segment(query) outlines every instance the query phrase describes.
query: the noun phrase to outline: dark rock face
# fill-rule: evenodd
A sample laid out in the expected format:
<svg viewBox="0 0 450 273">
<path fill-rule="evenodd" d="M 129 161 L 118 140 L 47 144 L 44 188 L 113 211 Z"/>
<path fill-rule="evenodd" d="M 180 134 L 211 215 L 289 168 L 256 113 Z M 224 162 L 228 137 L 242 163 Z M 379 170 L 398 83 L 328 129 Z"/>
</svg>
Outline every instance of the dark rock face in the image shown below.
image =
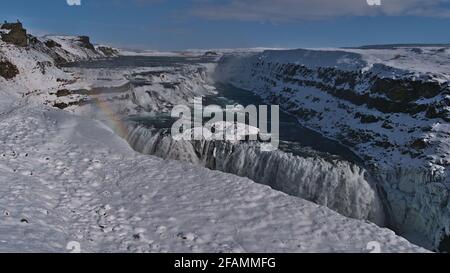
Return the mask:
<svg viewBox="0 0 450 273">
<path fill-rule="evenodd" d="M 118 55 L 119 53 L 118 51 L 112 48 L 108 47 L 101 46 L 96 49 L 102 53 L 107 57 L 113 57 Z"/>
<path fill-rule="evenodd" d="M 81 106 L 89 103 L 91 102 L 83 99 L 80 99 L 82 100 L 67 102 L 69 103 L 63 102 L 55 102 L 53 105 L 53 107 L 58 108 L 63 110 L 64 109 L 68 108 L 68 107 L 76 105 L 77 106 Z"/>
<path fill-rule="evenodd" d="M 62 90 L 58 90 L 56 94 L 57 97 L 62 97 L 71 95 L 71 92 L 69 90 L 65 89 L 60 89 Z"/>
<path fill-rule="evenodd" d="M 53 107 L 58 108 L 63 110 L 64 109 L 70 106 L 66 103 L 62 102 L 57 102 L 59 103 L 55 103 L 54 102 Z"/>
<path fill-rule="evenodd" d="M 79 39 L 80 46 L 81 46 L 88 49 L 95 51 L 96 51 L 94 46 L 93 45 L 92 43 L 91 45 L 90 38 L 87 36 L 80 36 Z"/>
<path fill-rule="evenodd" d="M 383 113 L 402 113 L 415 114 L 427 111 L 429 106 L 415 103 L 418 99 L 423 98 L 429 99 L 448 91 L 448 87 L 434 81 L 416 81 L 408 79 L 395 79 L 381 78 L 371 73 L 362 73 L 359 71 L 345 71 L 334 68 L 324 67 L 320 67 L 315 69 L 307 67 L 303 65 L 291 64 L 280 64 L 261 61 L 255 64 L 254 74 L 259 73 L 258 69 L 261 70 L 273 71 L 276 79 L 286 84 L 292 84 L 301 87 L 311 87 L 319 89 L 339 99 L 347 101 L 357 106 L 366 105 L 371 109 L 375 109 Z M 364 92 L 356 92 L 355 90 L 358 85 L 364 85 L 366 84 L 371 87 Z M 438 118 L 443 118 L 445 121 L 447 113 L 428 113 Z M 276 87 L 277 82 L 270 82 L 270 79 L 260 79 Z M 371 123 L 371 118 L 366 122 Z M 385 96 L 379 96 L 381 94 Z"/>
<path fill-rule="evenodd" d="M 215 57 L 220 55 L 216 52 L 212 51 L 208 51 L 204 53 L 204 56 L 207 57 Z"/>
<path fill-rule="evenodd" d="M 47 40 L 45 43 L 45 45 L 49 48 L 60 47 L 62 46 L 58 43 L 52 40 Z"/>
<path fill-rule="evenodd" d="M 440 118 L 447 122 L 450 122 L 450 114 L 446 106 L 447 106 L 446 103 L 441 103 L 443 102 L 439 103 L 438 104 L 429 106 L 427 111 L 426 113 L 426 117 L 429 118 Z"/>
<path fill-rule="evenodd" d="M 1 38 L 4 42 L 13 44 L 17 46 L 24 47 L 28 46 L 28 42 L 27 31 L 23 28 L 22 23 L 18 22 L 16 23 L 6 23 L 2 25 L 1 24 L 1 29 L 8 30 L 9 30 L 9 33 L 1 35 Z"/>
<path fill-rule="evenodd" d="M 36 50 L 47 54 L 54 60 L 54 64 L 58 67 L 60 67 L 66 64 L 67 64 L 67 60 L 63 57 L 58 54 L 58 50 L 56 49 L 62 49 L 62 45 L 55 41 L 51 39 L 49 39 L 44 42 L 39 41 L 39 40 L 35 43 L 30 43 L 30 46 Z"/>
<path fill-rule="evenodd" d="M 0 60 L 0 77 L 2 77 L 8 80 L 14 78 L 17 74 L 18 76 L 19 72 L 16 66 L 8 61 L 4 60 Z"/>
<path fill-rule="evenodd" d="M 381 118 L 376 117 L 372 115 L 368 115 L 364 114 L 358 112 L 358 113 L 355 114 L 355 118 L 359 118 L 362 124 L 363 123 L 365 124 L 370 123 L 375 123 L 381 120 L 379 119 Z"/>
<path fill-rule="evenodd" d="M 416 140 L 411 143 L 411 147 L 417 150 L 421 150 L 427 148 L 428 144 L 427 143 L 424 139 L 418 139 Z"/>
<path fill-rule="evenodd" d="M 402 80 L 396 79 L 378 78 L 373 85 L 371 91 L 382 94 L 386 95 L 389 99 L 396 102 L 405 103 L 410 103 L 415 101 L 421 98 L 432 98 L 442 92 L 445 87 L 438 82 L 409 81 Z"/>
<path fill-rule="evenodd" d="M 440 243 L 439 248 L 439 252 L 444 253 L 450 253 L 450 236 L 443 236 L 443 237 Z"/>
<path fill-rule="evenodd" d="M 276 79 L 285 83 L 296 85 L 300 87 L 313 87 L 321 90 L 337 98 L 348 101 L 358 106 L 365 104 L 370 108 L 378 110 L 384 113 L 393 113 L 397 112 L 410 113 L 418 113 L 426 110 L 426 106 L 413 104 L 413 99 L 409 98 L 404 100 L 398 101 L 374 95 L 377 92 L 369 92 L 372 90 L 367 90 L 367 92 L 361 93 L 354 92 L 355 87 L 359 84 L 366 83 L 373 86 L 378 78 L 374 75 L 370 73 L 363 74 L 358 71 L 343 71 L 335 68 L 321 67 L 314 69 L 302 65 L 290 64 L 286 64 L 282 65 L 262 62 L 258 62 L 255 67 L 267 70 L 275 71 L 275 75 Z M 396 82 L 391 85 L 397 86 L 405 82 Z M 270 83 L 275 87 L 276 81 Z M 271 79 L 261 79 L 269 82 Z M 419 82 L 417 85 L 423 87 Z"/>
<path fill-rule="evenodd" d="M 386 121 L 382 124 L 382 128 L 387 129 L 393 129 L 394 127 L 390 122 Z"/>
</svg>

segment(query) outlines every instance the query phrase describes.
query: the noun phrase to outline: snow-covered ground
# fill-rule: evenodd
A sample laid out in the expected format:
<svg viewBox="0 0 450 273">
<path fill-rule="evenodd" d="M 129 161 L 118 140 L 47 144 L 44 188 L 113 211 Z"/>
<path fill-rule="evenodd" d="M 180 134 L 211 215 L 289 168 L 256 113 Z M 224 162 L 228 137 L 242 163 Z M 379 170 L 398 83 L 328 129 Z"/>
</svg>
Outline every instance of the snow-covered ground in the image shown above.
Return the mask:
<svg viewBox="0 0 450 273">
<path fill-rule="evenodd" d="M 91 87 L 96 85 L 94 78 L 80 79 L 74 71 L 67 73 L 56 66 L 51 49 L 35 48 L 21 49 L 0 42 L 0 55 L 18 68 L 19 74 L 11 80 L 0 77 L 0 217 L 0 252 L 65 252 L 69 242 L 77 241 L 84 252 L 368 252 L 368 242 L 379 242 L 382 252 L 426 252 L 392 232 L 365 221 L 347 218 L 329 209 L 277 191 L 244 178 L 174 161 L 169 161 L 137 153 L 111 129 L 101 122 L 80 115 L 83 111 L 73 113 L 51 107 L 58 97 L 54 93 L 67 87 Z M 178 89 L 187 93 L 194 90 L 190 80 L 182 88 L 176 89 L 165 98 L 174 98 Z M 80 44 L 59 40 L 63 48 L 75 47 Z M 163 95 L 166 90 L 158 89 L 154 93 Z M 79 60 L 93 57 L 80 54 Z M 197 70 L 197 78 L 202 79 L 202 72 Z M 163 86 L 164 82 L 156 81 L 155 86 Z M 73 57 L 77 51 L 69 51 Z M 47 65 L 41 70 L 41 62 Z M 116 85 L 123 83 L 118 78 Z M 169 71 L 162 74 L 174 75 Z"/>
</svg>

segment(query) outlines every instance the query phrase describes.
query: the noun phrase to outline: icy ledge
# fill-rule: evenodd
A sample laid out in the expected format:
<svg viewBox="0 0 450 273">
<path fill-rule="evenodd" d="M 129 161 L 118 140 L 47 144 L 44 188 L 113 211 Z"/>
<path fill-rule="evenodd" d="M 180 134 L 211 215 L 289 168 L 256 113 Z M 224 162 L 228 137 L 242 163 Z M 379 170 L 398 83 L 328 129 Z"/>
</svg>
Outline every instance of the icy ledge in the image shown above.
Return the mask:
<svg viewBox="0 0 450 273">
<path fill-rule="evenodd" d="M 244 252 L 364 252 L 369 241 L 379 241 L 382 252 L 424 252 L 425 250 L 411 244 L 391 231 L 363 221 L 346 218 L 328 209 L 297 198 L 291 197 L 243 178 L 139 154 L 131 150 L 126 142 L 118 137 L 101 123 L 68 114 L 59 110 L 27 106 L 17 109 L 10 109 L 0 116 L 0 151 L 0 207 L 2 211 L 0 225 L 0 252 L 34 251 L 65 252 L 68 241 L 79 241 L 83 251 L 90 252 Z"/>
</svg>

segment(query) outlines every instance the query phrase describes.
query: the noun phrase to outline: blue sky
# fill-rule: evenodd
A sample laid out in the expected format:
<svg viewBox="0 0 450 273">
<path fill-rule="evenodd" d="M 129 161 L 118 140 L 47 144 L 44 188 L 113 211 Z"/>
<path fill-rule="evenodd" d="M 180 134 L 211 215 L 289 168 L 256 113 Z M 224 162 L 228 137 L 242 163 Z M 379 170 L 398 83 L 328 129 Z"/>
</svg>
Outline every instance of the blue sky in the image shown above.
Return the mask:
<svg viewBox="0 0 450 273">
<path fill-rule="evenodd" d="M 168 50 L 178 50 L 192 48 L 227 48 L 263 46 L 268 47 L 320 47 L 351 46 L 386 43 L 450 43 L 450 0 L 381 0 L 381 6 L 369 6 L 365 0 L 126 0 L 81 0 L 81 5 L 69 6 L 65 0 L 42 0 L 38 1 L 20 0 L 1 0 L 0 19 L 12 21 L 20 19 L 31 32 L 37 35 L 50 34 L 83 34 L 91 36 L 94 42 L 105 43 L 120 47 Z"/>
</svg>

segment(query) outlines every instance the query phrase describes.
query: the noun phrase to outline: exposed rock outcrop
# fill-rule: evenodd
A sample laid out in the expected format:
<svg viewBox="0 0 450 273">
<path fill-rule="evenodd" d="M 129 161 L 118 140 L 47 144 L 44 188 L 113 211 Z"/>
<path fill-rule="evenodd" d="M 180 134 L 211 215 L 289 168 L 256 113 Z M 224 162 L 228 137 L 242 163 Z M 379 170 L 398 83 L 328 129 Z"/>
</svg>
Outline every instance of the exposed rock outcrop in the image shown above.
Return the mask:
<svg viewBox="0 0 450 273">
<path fill-rule="evenodd" d="M 2 77 L 8 80 L 14 78 L 17 74 L 18 76 L 19 72 L 16 66 L 8 61 L 6 60 L 1 60 L 0 58 L 0 77 Z"/>
<path fill-rule="evenodd" d="M 113 48 L 105 46 L 98 46 L 96 49 L 106 57 L 113 57 L 118 56 L 119 52 L 119 51 Z"/>
<path fill-rule="evenodd" d="M 0 25 L 0 29 L 3 30 L 0 34 L 1 34 L 1 38 L 4 42 L 16 45 L 17 46 L 24 47 L 28 45 L 28 38 L 26 29 L 24 29 L 22 23 L 18 22 L 16 23 L 7 23 Z"/>
<path fill-rule="evenodd" d="M 90 50 L 95 51 L 95 49 L 94 45 L 90 42 L 90 38 L 87 36 L 79 36 L 79 42 L 80 46 Z"/>
<path fill-rule="evenodd" d="M 62 46 L 60 44 L 52 40 L 47 40 L 46 42 L 45 40 L 45 45 L 49 48 L 59 47 L 60 49 Z"/>
</svg>

